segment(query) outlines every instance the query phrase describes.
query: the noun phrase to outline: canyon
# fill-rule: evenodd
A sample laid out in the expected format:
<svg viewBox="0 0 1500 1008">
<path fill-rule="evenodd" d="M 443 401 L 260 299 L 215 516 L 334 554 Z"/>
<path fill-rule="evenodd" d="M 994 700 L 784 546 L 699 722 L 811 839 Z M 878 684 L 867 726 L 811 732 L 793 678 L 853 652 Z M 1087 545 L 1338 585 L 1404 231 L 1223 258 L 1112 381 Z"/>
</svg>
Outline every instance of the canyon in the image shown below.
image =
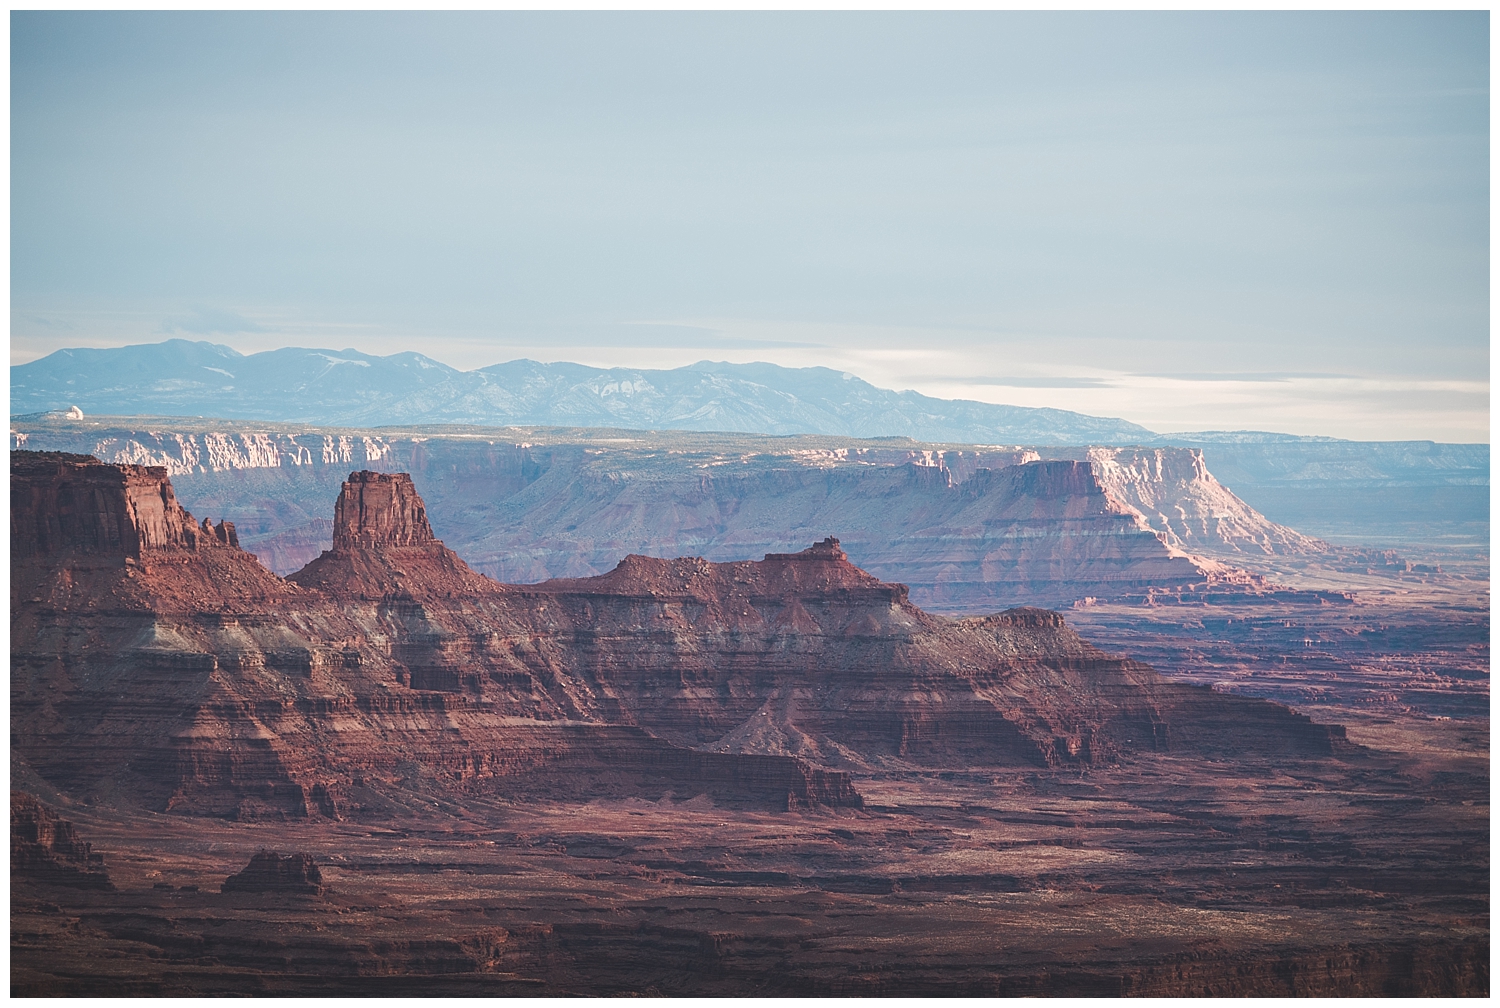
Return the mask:
<svg viewBox="0 0 1500 1008">
<path fill-rule="evenodd" d="M 1488 492 L 1488 447 L 1272 440 L 1273 435 L 1200 435 L 1199 448 L 930 445 L 900 439 L 774 438 L 713 433 L 456 427 L 362 430 L 174 419 L 80 417 L 13 422 L 13 442 L 165 467 L 191 509 L 227 518 L 242 543 L 274 571 L 291 574 L 331 545 L 333 506 L 349 468 L 410 472 L 441 538 L 477 571 L 510 583 L 602 574 L 631 553 L 727 560 L 795 550 L 831 534 L 861 569 L 910 587 L 912 601 L 930 611 L 975 616 L 1018 604 L 1060 608 L 1091 643 L 1146 659 L 1170 676 L 1324 712 L 1328 719 L 1488 716 L 1488 509 L 1446 508 L 1444 492 Z M 1268 518 L 1244 499 L 1269 491 L 1277 498 L 1295 494 L 1313 518 L 1343 509 L 1327 540 Z M 1230 473 L 1228 487 L 1209 468 L 1214 459 Z"/>
<path fill-rule="evenodd" d="M 229 517 L 247 547 L 279 574 L 295 571 L 328 547 L 332 531 L 328 515 L 348 467 L 408 472 L 434 508 L 439 534 L 476 569 L 501 581 L 521 582 L 604 573 L 629 553 L 726 559 L 790 550 L 835 530 L 854 562 L 885 579 L 909 584 L 919 605 L 941 609 L 1067 604 L 1082 596 L 1140 597 L 1153 590 L 1269 591 L 1230 561 L 1241 555 L 1327 553 L 1329 545 L 1265 518 L 1215 479 L 1198 449 L 921 445 L 899 439 L 772 438 L 683 433 L 440 428 L 398 431 L 309 430 L 288 425 L 148 425 L 94 417 L 13 425 L 15 447 L 91 454 L 110 462 L 164 466 L 191 507 Z"/>
<path fill-rule="evenodd" d="M 860 568 L 832 528 L 755 559 L 625 554 L 606 572 L 578 571 L 524 585 L 493 581 L 438 537 L 459 494 L 430 495 L 417 473 L 345 468 L 329 506 L 328 546 L 284 579 L 255 559 L 243 515 L 184 510 L 167 467 L 102 462 L 81 453 L 12 453 L 12 780 L 76 859 L 99 857 L 113 889 L 69 887 L 16 867 L 17 799 L 13 797 L 12 985 L 15 993 L 855 993 L 1470 994 L 1487 992 L 1487 720 L 1314 719 L 1267 700 L 1215 690 L 1092 646 L 1070 624 L 1125 603 L 1184 613 L 1210 606 L 1356 606 L 1348 581 L 1294 589 L 1172 543 L 1213 541 L 1221 554 L 1298 561 L 1335 549 L 1240 509 L 1207 522 L 1158 506 L 1156 473 L 1179 463 L 1194 493 L 1217 495 L 1198 456 L 1040 458 L 997 450 L 1009 463 L 840 460 L 805 467 L 842 499 L 892 503 L 933 480 L 932 529 L 979 505 L 995 527 L 1076 529 L 1075 557 L 1115 594 L 1061 614 L 1034 605 L 948 616 L 914 604 L 915 590 Z M 436 450 L 409 442 L 453 472 L 462 458 L 514 473 L 522 492 L 544 480 L 511 445 Z M 982 492 L 956 495 L 952 472 L 971 463 Z M 293 857 L 301 891 L 253 882 L 290 873 Z M 785 480 L 784 470 L 742 462 L 752 479 Z"/>
</svg>

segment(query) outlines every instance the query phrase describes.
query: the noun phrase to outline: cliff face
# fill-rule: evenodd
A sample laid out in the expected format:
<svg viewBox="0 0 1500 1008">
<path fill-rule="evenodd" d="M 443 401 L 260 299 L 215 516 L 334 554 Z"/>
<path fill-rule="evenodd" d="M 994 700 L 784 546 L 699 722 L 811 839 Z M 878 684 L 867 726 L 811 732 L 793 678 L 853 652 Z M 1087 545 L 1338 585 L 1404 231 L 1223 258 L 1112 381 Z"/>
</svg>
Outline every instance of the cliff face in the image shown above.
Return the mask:
<svg viewBox="0 0 1500 1008">
<path fill-rule="evenodd" d="M 403 546 L 424 545 L 435 541 L 426 517 L 425 508 L 408 474 L 386 474 L 363 471 L 350 474 L 336 504 L 334 524 L 334 550 L 345 550 L 374 545 Z"/>
<path fill-rule="evenodd" d="M 1088 765 L 1140 750 L 1330 753 L 1338 734 L 1275 705 L 1167 683 L 1146 668 L 1086 646 L 1057 616 L 1029 609 L 965 622 L 931 616 L 909 602 L 906 589 L 857 569 L 831 537 L 804 551 L 727 564 L 631 556 L 606 575 L 527 586 L 503 586 L 478 575 L 427 531 L 422 504 L 406 478 L 356 472 L 336 509 L 333 549 L 285 582 L 231 547 L 143 547 L 137 562 L 92 566 L 68 552 L 18 554 L 13 566 L 13 720 L 16 753 L 58 789 L 128 798 L 153 808 L 230 817 L 344 815 L 391 788 L 430 791 L 711 794 L 718 801 L 776 807 L 859 803 L 848 777 L 824 767 Z M 1067 511 L 1086 466 L 1019 470 Z M 22 502 L 43 501 L 58 473 L 19 453 L 12 481 Z M 32 529 L 41 516 L 18 509 L 16 528 Z M 111 467 L 71 461 L 80 472 Z"/>
<path fill-rule="evenodd" d="M 202 531 L 176 501 L 164 468 L 105 465 L 90 457 L 55 452 L 35 453 L 17 453 L 12 484 L 12 545 L 16 557 L 68 552 L 138 558 L 144 549 L 196 549 L 202 537 L 204 545 L 229 542 L 233 525 L 201 535 Z"/>
<path fill-rule="evenodd" d="M 93 852 L 89 843 L 82 840 L 71 822 L 61 819 L 33 796 L 23 792 L 11 791 L 11 881 L 32 881 L 85 889 L 113 889 L 101 855 Z"/>
<path fill-rule="evenodd" d="M 1219 482 L 1208 469 L 1201 448 L 1090 448 L 1081 454 L 1104 489 L 1119 506 L 1138 515 L 1170 545 L 1189 551 L 1214 555 L 1231 555 L 1244 552 L 1292 554 L 1319 553 L 1329 548 L 1323 542 L 1267 520 Z"/>
<path fill-rule="evenodd" d="M 332 544 L 329 514 L 348 466 L 409 472 L 438 515 L 436 533 L 484 574 L 512 583 L 599 574 L 628 554 L 700 555 L 715 561 L 782 551 L 834 532 L 857 563 L 887 580 L 909 584 L 918 603 L 960 612 L 1023 604 L 1064 605 L 1082 597 L 1120 597 L 1213 584 L 1239 591 L 1266 590 L 1215 565 L 1213 557 L 1320 550 L 1323 544 L 1266 520 L 1214 480 L 1197 449 L 1028 448 L 1016 446 L 930 447 L 821 438 L 785 439 L 679 434 L 579 437 L 567 432 L 466 431 L 411 435 L 262 431 L 91 430 L 47 444 L 85 448 L 113 461 L 160 463 L 178 478 L 196 506 L 233 516 L 248 547 L 283 574 L 297 569 Z M 1062 483 L 1056 462 L 1078 463 Z"/>
</svg>

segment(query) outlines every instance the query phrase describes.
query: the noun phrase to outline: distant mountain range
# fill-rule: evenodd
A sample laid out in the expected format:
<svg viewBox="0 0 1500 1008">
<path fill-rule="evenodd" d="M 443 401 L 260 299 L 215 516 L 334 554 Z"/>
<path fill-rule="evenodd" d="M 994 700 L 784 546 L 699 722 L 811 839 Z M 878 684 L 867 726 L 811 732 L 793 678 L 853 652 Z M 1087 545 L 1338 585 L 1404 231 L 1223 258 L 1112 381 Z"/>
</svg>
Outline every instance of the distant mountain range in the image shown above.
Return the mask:
<svg viewBox="0 0 1500 1008">
<path fill-rule="evenodd" d="M 87 414 L 191 416 L 369 426 L 434 423 L 608 427 L 785 434 L 818 433 L 864 437 L 907 436 L 926 441 L 1088 443 L 1134 443 L 1157 436 L 1140 425 L 1062 410 L 998 405 L 880 389 L 850 374 L 826 368 L 703 362 L 671 370 L 591 367 L 517 360 L 465 373 L 413 351 L 380 357 L 354 351 L 290 348 L 245 355 L 223 345 L 174 339 L 160 343 L 108 349 L 67 349 L 12 369 L 12 412 L 21 414 L 77 406 Z"/>
<path fill-rule="evenodd" d="M 1209 432 L 1163 436 L 1134 423 L 1063 410 L 1000 405 L 880 389 L 848 373 L 820 367 L 788 368 L 766 363 L 740 364 L 703 362 L 671 370 L 612 368 L 516 360 L 465 373 L 416 352 L 376 357 L 353 350 L 287 348 L 246 355 L 222 345 L 173 338 L 164 342 L 105 349 L 66 349 L 12 369 L 11 412 L 20 416 L 76 406 L 89 415 L 206 417 L 359 426 L 434 424 L 523 425 L 878 437 L 905 436 L 928 442 L 1052 444 L 1138 444 L 1333 440 L 1258 432 Z"/>
</svg>

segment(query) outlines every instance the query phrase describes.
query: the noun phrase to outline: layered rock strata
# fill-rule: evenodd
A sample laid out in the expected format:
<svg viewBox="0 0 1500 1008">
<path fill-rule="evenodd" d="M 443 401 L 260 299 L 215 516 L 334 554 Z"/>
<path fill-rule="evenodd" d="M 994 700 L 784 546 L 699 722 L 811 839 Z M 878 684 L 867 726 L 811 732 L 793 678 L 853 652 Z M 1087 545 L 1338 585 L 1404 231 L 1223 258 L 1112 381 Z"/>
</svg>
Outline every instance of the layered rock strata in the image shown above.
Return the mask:
<svg viewBox="0 0 1500 1008">
<path fill-rule="evenodd" d="M 276 851 L 262 850 L 254 854 L 244 869 L 225 880 L 221 888 L 224 893 L 262 893 L 317 896 L 324 893 L 322 874 L 309 853 L 298 853 L 283 855 Z"/>
<path fill-rule="evenodd" d="M 91 457 L 57 452 L 19 452 L 13 466 L 12 499 L 12 550 L 16 557 L 61 553 L 119 556 L 138 559 L 144 550 L 194 550 L 201 544 L 239 547 L 233 523 L 211 524 L 206 517 L 200 527 L 176 501 L 164 467 L 104 466 Z"/>
<path fill-rule="evenodd" d="M 970 620 L 944 620 L 914 606 L 904 585 L 886 583 L 854 566 L 832 537 L 804 551 L 733 563 L 629 556 L 605 576 L 507 587 L 477 574 L 435 538 L 408 475 L 353 473 L 336 508 L 334 548 L 285 581 L 226 543 L 200 537 L 85 557 L 69 549 L 17 551 L 13 567 L 13 721 L 17 753 L 58 789 L 126 797 L 157 809 L 231 817 L 344 815 L 394 787 L 428 792 L 708 794 L 721 803 L 781 808 L 860 803 L 847 774 L 828 767 L 1091 766 L 1141 752 L 1330 754 L 1342 733 L 1272 704 L 1167 682 L 1145 666 L 1089 648 L 1053 613 L 1028 608 Z M 88 482 L 171 501 L 165 474 L 16 453 L 13 529 L 35 529 L 50 487 Z M 1087 483 L 1087 466 L 1016 467 L 1017 478 Z M 163 504 L 173 528 L 199 528 Z M 123 491 L 110 513 L 128 514 Z"/>
<path fill-rule="evenodd" d="M 61 819 L 34 796 L 23 792 L 11 791 L 11 872 L 13 881 L 25 880 L 85 889 L 113 889 L 101 854 L 94 853 L 90 844 L 80 838 L 71 822 Z"/>
<path fill-rule="evenodd" d="M 571 717 L 540 688 L 499 706 L 484 696 L 446 691 L 448 667 L 405 662 L 432 650 L 420 607 L 401 583 L 401 564 L 421 561 L 415 591 L 452 593 L 455 583 L 495 589 L 434 540 L 408 478 L 386 476 L 353 482 L 338 541 L 357 545 L 329 555 L 366 563 L 385 603 L 369 611 L 277 577 L 224 541 L 197 535 L 198 526 L 172 501 L 170 485 L 161 471 L 16 452 L 13 474 L 13 720 L 17 749 L 38 773 L 61 788 L 140 802 L 152 808 L 231 817 L 337 815 L 373 785 L 488 787 L 504 777 L 507 792 L 564 787 L 572 780 L 580 791 L 710 794 L 727 803 L 783 808 L 859 802 L 847 778 L 781 757 L 741 758 L 683 750 L 634 727 Z M 94 501 L 94 519 L 73 540 L 38 536 L 56 499 Z M 101 546 L 97 529 L 121 514 L 125 532 Z M 178 537 L 150 537 L 153 527 L 179 530 Z M 164 502 L 157 513 L 138 506 L 141 500 Z"/>
<path fill-rule="evenodd" d="M 1140 599 L 1152 591 L 1172 597 L 1208 590 L 1260 596 L 1271 587 L 1223 564 L 1248 554 L 1320 552 L 1327 545 L 1265 519 L 1214 479 L 1199 449 L 968 447 L 923 446 L 907 442 L 630 432 L 528 432 L 443 429 L 421 434 L 238 430 L 107 429 L 51 424 L 24 435 L 31 443 L 84 448 L 114 462 L 164 464 L 196 502 L 236 518 L 248 546 L 276 571 L 290 573 L 330 546 L 329 511 L 349 467 L 408 472 L 437 509 L 439 533 L 478 570 L 499 580 L 520 582 L 603 573 L 628 554 L 699 555 L 718 561 L 787 550 L 834 531 L 857 563 L 886 580 L 908 583 L 921 605 L 968 612 L 1019 604 L 1067 604 L 1084 597 Z"/>
</svg>

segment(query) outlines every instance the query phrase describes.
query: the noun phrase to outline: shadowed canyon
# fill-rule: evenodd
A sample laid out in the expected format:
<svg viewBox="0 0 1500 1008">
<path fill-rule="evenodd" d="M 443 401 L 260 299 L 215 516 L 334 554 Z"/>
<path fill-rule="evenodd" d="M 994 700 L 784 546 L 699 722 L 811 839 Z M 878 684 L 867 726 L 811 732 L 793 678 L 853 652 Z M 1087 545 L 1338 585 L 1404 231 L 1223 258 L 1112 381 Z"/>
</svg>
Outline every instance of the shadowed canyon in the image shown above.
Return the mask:
<svg viewBox="0 0 1500 1008">
<path fill-rule="evenodd" d="M 1361 586 L 1406 584 L 1461 595 L 1466 574 L 1384 568 L 1264 519 L 1211 480 L 1198 455 L 1031 458 L 1022 450 L 954 485 L 955 457 L 870 467 L 871 482 L 846 477 L 843 460 L 811 469 L 837 507 L 895 505 L 936 475 L 947 493 L 921 504 L 931 529 L 987 527 L 1018 578 L 979 598 L 975 615 L 935 611 L 983 558 L 928 564 L 936 533 L 894 550 L 925 589 L 864 570 L 839 527 L 759 558 L 625 555 L 608 569 L 513 585 L 488 578 L 435 535 L 448 520 L 405 471 L 345 470 L 331 505 L 327 547 L 284 578 L 257 561 L 240 521 L 183 509 L 166 467 L 102 463 L 88 455 L 15 451 L 12 464 L 13 991 L 32 994 L 437 993 L 1471 994 L 1488 992 L 1487 719 L 1469 707 L 1436 721 L 1409 701 L 1323 687 L 1313 715 L 1223 687 L 1228 651 L 1186 661 L 1187 618 L 1150 623 L 1120 613 L 1189 614 L 1202 632 L 1217 612 L 1326 611 L 1357 627 Z M 1046 563 L 1078 570 L 1091 594 L 1060 613 L 1033 605 L 985 606 L 1008 593 L 1064 601 Z M 1219 557 L 1318 558 L 1321 583 L 1283 585 L 1276 569 L 1203 556 L 1210 541 Z M 1186 507 L 1142 509 L 1165 484 L 1218 503 L 1215 521 L 1196 521 Z M 598 540 L 631 526 L 595 500 L 579 510 Z M 1133 632 L 1140 647 L 1099 649 L 1072 624 L 1099 638 Z M 1146 652 L 1182 666 L 1166 677 L 1136 658 Z M 782 516 L 798 532 L 833 513 Z M 1254 623 L 1237 655 L 1258 664 Z M 1051 527 L 1073 542 L 1026 543 Z M 1131 479 L 1182 464 L 1171 480 Z"/>
</svg>

